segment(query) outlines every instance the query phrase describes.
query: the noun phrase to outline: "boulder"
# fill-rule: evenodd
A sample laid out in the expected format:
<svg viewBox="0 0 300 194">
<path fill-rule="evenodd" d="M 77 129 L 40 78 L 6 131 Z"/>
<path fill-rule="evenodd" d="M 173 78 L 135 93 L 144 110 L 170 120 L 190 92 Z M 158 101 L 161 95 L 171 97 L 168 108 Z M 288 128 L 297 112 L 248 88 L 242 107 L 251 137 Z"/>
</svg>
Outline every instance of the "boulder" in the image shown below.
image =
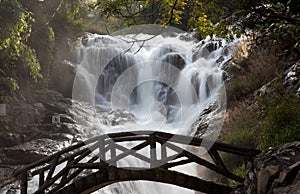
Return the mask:
<svg viewBox="0 0 300 194">
<path fill-rule="evenodd" d="M 300 193 L 300 141 L 295 142 L 286 144 L 275 148 L 271 148 L 257 156 L 251 163 L 248 163 L 246 171 L 247 176 L 245 182 L 245 193 L 250 194 L 256 193 L 259 194 L 263 194 L 272 193 L 276 194 L 289 193 Z"/>
</svg>

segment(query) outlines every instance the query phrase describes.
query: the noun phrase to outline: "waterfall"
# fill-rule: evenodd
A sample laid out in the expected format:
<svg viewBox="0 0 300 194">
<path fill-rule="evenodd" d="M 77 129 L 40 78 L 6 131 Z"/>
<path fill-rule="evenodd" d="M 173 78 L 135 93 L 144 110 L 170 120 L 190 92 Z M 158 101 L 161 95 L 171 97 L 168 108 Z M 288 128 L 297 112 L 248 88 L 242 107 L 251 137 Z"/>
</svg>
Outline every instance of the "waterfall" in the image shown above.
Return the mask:
<svg viewBox="0 0 300 194">
<path fill-rule="evenodd" d="M 121 125 L 111 126 L 98 122 L 99 134 L 121 131 L 131 131 L 142 130 L 163 131 L 176 134 L 194 136 L 196 131 L 192 130 L 192 126 L 203 110 L 213 103 L 218 104 L 220 116 L 210 126 L 210 131 L 202 136 L 215 141 L 217 137 L 225 108 L 226 99 L 224 93 L 224 73 L 221 68 L 223 64 L 230 56 L 228 46 L 224 40 L 213 37 L 198 41 L 189 34 L 180 32 L 165 32 L 153 33 L 149 28 L 146 32 L 140 29 L 133 32 L 129 30 L 130 33 L 119 32 L 111 36 L 109 35 L 88 34 L 81 39 L 78 51 L 78 61 L 76 65 L 77 71 L 73 89 L 73 99 L 86 101 L 97 107 L 106 108 L 110 110 L 126 110 L 134 116 L 135 121 Z M 117 183 L 95 192 L 96 193 L 138 194 L 157 193 L 193 193 L 195 192 L 174 186 L 169 186 L 159 183 L 153 183 L 142 181 Z M 143 166 L 143 164 L 131 159 L 118 162 L 118 166 Z M 190 174 L 195 174 L 196 168 L 190 165 L 188 169 L 184 168 L 180 169 Z"/>
</svg>

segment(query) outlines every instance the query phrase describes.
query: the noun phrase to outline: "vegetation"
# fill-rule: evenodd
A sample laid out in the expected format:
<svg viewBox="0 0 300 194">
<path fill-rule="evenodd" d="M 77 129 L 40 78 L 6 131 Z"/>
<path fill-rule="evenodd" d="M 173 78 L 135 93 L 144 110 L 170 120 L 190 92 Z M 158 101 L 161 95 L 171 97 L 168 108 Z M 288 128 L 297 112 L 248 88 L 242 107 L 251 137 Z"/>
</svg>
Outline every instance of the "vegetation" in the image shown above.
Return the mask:
<svg viewBox="0 0 300 194">
<path fill-rule="evenodd" d="M 243 164 L 237 167 L 233 170 L 233 173 L 238 176 L 244 178 L 246 178 L 246 168 L 245 163 L 241 163 Z M 237 186 L 241 184 L 240 183 L 236 181 L 232 180 L 229 180 L 229 185 L 233 186 Z"/>
<path fill-rule="evenodd" d="M 276 88 L 276 95 L 272 95 L 272 97 L 265 95 L 262 98 L 260 104 L 264 106 L 264 113 L 265 115 L 264 120 L 261 121 L 260 127 L 261 133 L 260 131 L 261 136 L 258 138 L 260 142 L 260 149 L 266 149 L 272 146 L 277 146 L 289 142 L 300 140 L 300 97 L 285 91 L 281 87 L 280 89 Z"/>
<path fill-rule="evenodd" d="M 23 10 L 21 6 L 17 1 L 4 0 L 0 2 L 0 16 L 1 20 L 0 29 L 1 27 L 0 36 L 0 59 L 1 63 L 0 72 L 1 75 L 0 80 L 1 86 L 0 101 L 7 101 L 12 93 L 18 89 L 19 89 L 22 77 L 26 76 L 30 77 L 36 81 L 40 78 L 42 78 L 40 71 L 40 65 L 36 56 L 35 52 L 32 48 L 27 45 L 28 39 L 30 35 L 31 29 L 29 22 L 33 20 L 31 16 L 30 12 Z"/>
</svg>

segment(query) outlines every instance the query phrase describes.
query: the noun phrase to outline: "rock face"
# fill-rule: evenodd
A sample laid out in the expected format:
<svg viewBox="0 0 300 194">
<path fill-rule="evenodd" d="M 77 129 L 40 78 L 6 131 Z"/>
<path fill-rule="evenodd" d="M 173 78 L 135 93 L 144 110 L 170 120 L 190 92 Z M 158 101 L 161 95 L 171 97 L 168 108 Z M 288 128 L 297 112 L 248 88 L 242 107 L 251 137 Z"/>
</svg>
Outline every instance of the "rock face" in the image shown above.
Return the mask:
<svg viewBox="0 0 300 194">
<path fill-rule="evenodd" d="M 66 61 L 63 62 L 54 64 L 54 67 L 51 73 L 51 78 L 49 84 L 51 89 L 53 89 L 63 94 L 64 97 L 71 98 L 72 96 L 72 92 L 73 84 L 76 72 L 75 67 L 70 63 Z"/>
<path fill-rule="evenodd" d="M 245 183 L 245 193 L 250 194 L 268 194 L 266 193 L 281 194 L 285 193 L 294 194 L 300 194 L 300 141 L 296 141 L 298 142 L 289 143 L 279 147 L 269 149 L 256 157 L 252 163 L 248 163 L 246 173 L 247 175 Z"/>
<path fill-rule="evenodd" d="M 36 161 L 41 159 L 46 156 L 48 156 L 52 154 L 58 150 L 60 150 L 65 147 L 70 146 L 70 143 L 61 141 L 48 139 L 44 138 L 45 139 L 39 139 L 24 143 L 24 144 L 11 147 L 7 148 L 4 149 L 2 153 L 0 153 L 0 163 L 8 164 L 10 165 L 29 164 Z"/>
<path fill-rule="evenodd" d="M 50 90 L 45 93 L 36 93 L 31 96 L 31 99 L 25 99 L 16 101 L 8 106 L 7 116 L 6 116 L 9 123 L 8 129 L 0 129 L 0 146 L 1 150 L 0 155 L 0 165 L 21 165 L 30 163 L 59 150 L 79 140 L 78 134 L 84 133 L 87 129 L 91 127 L 95 117 L 99 111 L 84 102 L 76 102 L 70 99 L 64 97 L 59 93 Z"/>
</svg>

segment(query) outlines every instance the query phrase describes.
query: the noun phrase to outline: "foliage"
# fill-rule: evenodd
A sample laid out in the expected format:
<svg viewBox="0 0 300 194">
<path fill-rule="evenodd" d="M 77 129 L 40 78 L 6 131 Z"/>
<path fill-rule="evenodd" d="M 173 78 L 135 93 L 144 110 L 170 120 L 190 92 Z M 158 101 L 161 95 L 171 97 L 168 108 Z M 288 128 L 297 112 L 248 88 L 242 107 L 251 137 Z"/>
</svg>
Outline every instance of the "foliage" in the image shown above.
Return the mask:
<svg viewBox="0 0 300 194">
<path fill-rule="evenodd" d="M 224 37 L 231 37 L 235 34 L 239 35 L 251 31 L 258 42 L 263 42 L 269 40 L 277 42 L 283 39 L 288 39 L 289 44 L 285 44 L 285 48 L 294 47 L 295 52 L 299 52 L 299 25 L 300 20 L 297 14 L 300 8 L 296 0 L 244 0 L 230 0 L 226 1 L 216 0 L 196 0 L 192 1 L 182 0 L 150 0 L 128 1 L 118 0 L 114 1 L 98 0 L 95 7 L 100 12 L 102 17 L 111 17 L 123 20 L 129 25 L 134 25 L 146 23 L 156 23 L 178 27 L 184 30 L 191 30 L 196 29 L 200 38 L 204 38 L 207 35 L 214 33 Z"/>
<path fill-rule="evenodd" d="M 276 92 L 278 93 L 271 98 L 266 95 L 262 97 L 260 104 L 265 105 L 265 118 L 263 122 L 261 122 L 259 126 L 262 134 L 260 137 L 260 149 L 267 149 L 268 147 L 281 145 L 281 144 L 298 140 L 300 139 L 300 97 L 296 95 L 287 92 L 282 90 Z"/>
<path fill-rule="evenodd" d="M 41 73 L 43 76 L 43 87 L 46 88 L 49 80 L 50 73 L 50 69 L 53 62 L 53 56 L 54 42 L 55 38 L 53 30 L 48 24 L 41 26 L 33 25 L 33 36 L 30 37 L 29 42 L 32 48 L 36 49 L 35 50 L 41 66 Z M 34 36 L 34 35 L 38 34 L 38 36 Z"/>
<path fill-rule="evenodd" d="M 239 166 L 234 169 L 233 168 L 233 173 L 238 176 L 244 178 L 246 178 L 246 168 L 245 163 L 241 163 L 243 164 Z M 236 186 L 240 185 L 240 183 L 236 181 L 229 179 L 229 185 L 232 186 Z"/>
<path fill-rule="evenodd" d="M 228 132 L 225 134 L 224 141 L 229 144 L 240 146 L 244 146 L 249 147 L 256 148 L 258 144 L 257 138 L 255 133 L 259 118 L 254 112 L 254 111 L 248 108 L 244 107 L 239 110 L 234 112 L 231 121 L 230 119 L 230 124 L 227 123 L 224 130 Z M 224 153 L 223 155 L 224 161 L 229 169 L 233 169 L 240 165 L 245 161 L 240 157 L 235 155 Z M 228 127 L 233 127 L 231 128 Z"/>
<path fill-rule="evenodd" d="M 27 41 L 30 35 L 31 29 L 29 24 L 32 19 L 30 12 L 24 10 L 18 2 L 14 0 L 2 0 L 0 3 L 0 47 L 0 57 L 1 65 L 0 69 L 1 79 L 1 96 L 2 100 L 7 99 L 11 94 L 19 88 L 19 83 L 23 76 L 30 76 L 36 81 L 43 76 L 40 73 L 40 66 L 34 50 L 27 45 Z"/>
<path fill-rule="evenodd" d="M 255 143 L 255 139 L 254 132 L 250 130 L 247 128 L 243 128 L 241 129 L 237 129 L 230 134 L 230 135 L 225 141 L 230 144 L 239 146 L 254 147 L 254 148 L 256 147 Z"/>
<path fill-rule="evenodd" d="M 88 22 L 88 5 L 83 2 L 85 2 L 84 0 L 76 1 L 70 0 L 66 0 L 68 1 L 63 1 L 58 10 L 56 10 L 55 14 L 51 21 L 50 22 L 50 26 L 52 27 L 55 34 L 57 40 L 66 39 L 68 38 L 72 40 L 76 40 L 79 36 L 82 36 L 85 29 L 85 24 L 87 20 Z"/>
<path fill-rule="evenodd" d="M 132 1 L 124 1 L 118 0 L 114 1 L 98 0 L 95 6 L 99 11 L 102 15 L 102 17 L 111 17 L 120 19 L 124 20 L 129 25 L 134 25 L 148 23 L 156 23 L 164 25 L 169 25 L 181 28 L 181 29 L 186 30 L 196 29 L 202 39 L 203 38 L 212 33 L 214 29 L 213 26 L 217 19 L 224 15 L 226 8 L 222 5 L 217 4 L 221 1 L 215 0 L 211 1 L 203 0 L 196 0 L 192 1 L 182 0 L 154 0 Z"/>
<path fill-rule="evenodd" d="M 300 52 L 300 46 L 299 44 L 300 38 L 299 34 L 300 30 L 300 23 L 299 12 L 300 6 L 298 0 L 257 0 L 253 1 L 245 0 L 241 1 L 233 0 L 236 8 L 232 13 L 229 19 L 223 20 L 226 25 L 231 25 L 236 26 L 235 32 L 240 31 L 245 33 L 250 31 L 255 40 L 257 44 L 263 44 L 267 42 L 276 44 L 281 46 L 281 53 L 279 54 L 284 54 L 288 56 L 292 56 L 296 60 L 298 59 Z"/>
<path fill-rule="evenodd" d="M 257 46 L 252 42 L 244 42 L 247 48 L 242 51 L 239 50 L 233 55 L 232 64 L 227 70 L 231 78 L 230 82 L 227 85 L 227 96 L 229 105 L 235 102 L 253 95 L 255 91 L 271 81 L 278 76 L 288 67 L 289 63 L 283 59 L 286 59 L 278 54 L 281 50 L 277 44 L 268 44 Z M 240 47 L 243 49 L 243 46 Z"/>
</svg>

